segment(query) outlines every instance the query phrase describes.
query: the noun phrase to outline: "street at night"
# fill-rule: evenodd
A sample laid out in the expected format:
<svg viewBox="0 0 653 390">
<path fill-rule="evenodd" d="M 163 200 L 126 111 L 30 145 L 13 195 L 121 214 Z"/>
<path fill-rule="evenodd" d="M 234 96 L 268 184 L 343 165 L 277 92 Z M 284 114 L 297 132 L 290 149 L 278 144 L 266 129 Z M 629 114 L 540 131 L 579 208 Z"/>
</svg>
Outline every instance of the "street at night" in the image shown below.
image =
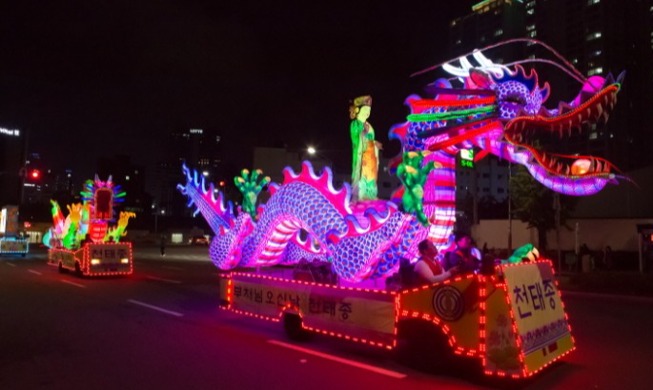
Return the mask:
<svg viewBox="0 0 653 390">
<path fill-rule="evenodd" d="M 280 324 L 237 315 L 218 309 L 217 271 L 208 259 L 206 247 L 171 247 L 164 259 L 157 253 L 158 247 L 135 249 L 135 273 L 129 277 L 80 278 L 68 273 L 59 274 L 56 268 L 46 265 L 44 250 L 36 249 L 25 258 L 3 257 L 0 261 L 0 309 L 3 315 L 0 327 L 0 387 L 8 389 L 157 388 L 283 389 L 288 388 L 330 389 L 337 388 L 382 388 L 387 389 L 466 388 L 581 389 L 648 388 L 653 339 L 653 300 L 577 293 L 563 294 L 577 346 L 575 351 L 526 382 L 496 382 L 473 372 L 424 372 L 398 363 L 389 352 L 318 335 L 306 342 L 296 343 L 287 339 Z"/>
<path fill-rule="evenodd" d="M 0 4 L 0 289 L 0 389 L 232 389 L 236 390 L 407 389 L 649 389 L 653 354 L 653 118 L 653 0 L 507 0 L 415 1 L 399 4 L 362 0 L 342 2 L 219 2 L 202 0 L 22 1 Z"/>
</svg>

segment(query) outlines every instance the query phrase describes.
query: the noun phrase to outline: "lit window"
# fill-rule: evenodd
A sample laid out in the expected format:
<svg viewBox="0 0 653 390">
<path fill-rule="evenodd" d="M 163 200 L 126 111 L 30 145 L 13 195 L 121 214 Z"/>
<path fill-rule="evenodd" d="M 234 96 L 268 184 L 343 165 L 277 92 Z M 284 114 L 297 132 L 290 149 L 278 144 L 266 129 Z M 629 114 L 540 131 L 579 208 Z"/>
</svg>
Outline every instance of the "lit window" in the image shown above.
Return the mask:
<svg viewBox="0 0 653 390">
<path fill-rule="evenodd" d="M 588 0 L 587 4 L 590 6 L 596 4 L 600 3 L 600 0 Z"/>
<path fill-rule="evenodd" d="M 591 68 L 588 72 L 589 77 L 590 76 L 598 74 L 602 74 L 603 72 L 603 68 L 601 67 L 597 67 L 592 69 Z"/>
<path fill-rule="evenodd" d="M 532 38 L 537 36 L 537 32 L 535 31 L 530 31 L 528 35 Z"/>
<path fill-rule="evenodd" d="M 527 31 L 532 31 L 536 29 L 536 26 L 533 24 L 529 25 L 526 28 Z"/>
<path fill-rule="evenodd" d="M 130 176 L 128 175 L 126 175 L 125 178 L 126 181 L 129 181 L 130 180 Z"/>
<path fill-rule="evenodd" d="M 602 34 L 601 32 L 594 32 L 589 34 L 588 34 L 586 38 L 587 41 L 595 40 L 596 39 L 601 38 Z"/>
<path fill-rule="evenodd" d="M 596 139 L 598 138 L 598 134 L 595 132 L 593 132 L 589 134 L 589 139 L 592 140 Z"/>
<path fill-rule="evenodd" d="M 528 15 L 533 15 L 535 12 L 535 10 L 533 9 L 529 9 L 526 11 Z"/>
<path fill-rule="evenodd" d="M 599 56 L 603 53 L 602 52 L 601 50 L 597 50 L 591 53 L 593 57 L 594 56 Z"/>
<path fill-rule="evenodd" d="M 494 33 L 495 38 L 497 36 L 499 36 L 503 34 L 503 30 L 501 29 L 497 29 Z"/>
</svg>

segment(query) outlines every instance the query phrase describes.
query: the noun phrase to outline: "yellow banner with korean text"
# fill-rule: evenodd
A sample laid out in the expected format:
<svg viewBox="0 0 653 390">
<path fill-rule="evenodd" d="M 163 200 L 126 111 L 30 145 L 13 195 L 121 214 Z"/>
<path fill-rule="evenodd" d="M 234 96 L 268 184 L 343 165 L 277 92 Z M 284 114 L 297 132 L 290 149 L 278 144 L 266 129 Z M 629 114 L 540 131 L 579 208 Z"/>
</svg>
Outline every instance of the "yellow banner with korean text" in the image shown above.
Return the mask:
<svg viewBox="0 0 653 390">
<path fill-rule="evenodd" d="M 537 262 L 503 267 L 507 291 L 524 358 L 525 369 L 528 373 L 537 370 L 574 348 L 569 326 L 562 302 L 556 285 L 552 266 L 549 261 L 539 261 Z"/>
<path fill-rule="evenodd" d="M 296 309 L 301 313 L 304 326 L 315 331 L 329 333 L 370 343 L 376 343 L 386 346 L 393 345 L 396 314 L 395 295 L 381 291 L 352 289 L 296 282 L 285 280 L 250 277 L 241 274 L 233 277 L 232 309 L 270 318 L 278 318 L 284 309 L 290 307 Z"/>
</svg>

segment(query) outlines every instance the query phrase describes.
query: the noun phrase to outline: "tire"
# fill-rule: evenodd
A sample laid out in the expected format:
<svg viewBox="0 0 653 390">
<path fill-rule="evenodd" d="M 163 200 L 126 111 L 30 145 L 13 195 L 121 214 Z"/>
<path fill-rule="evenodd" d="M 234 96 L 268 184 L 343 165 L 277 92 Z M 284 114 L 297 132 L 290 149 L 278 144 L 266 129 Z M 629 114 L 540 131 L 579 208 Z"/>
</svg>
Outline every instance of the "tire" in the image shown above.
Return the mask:
<svg viewBox="0 0 653 390">
<path fill-rule="evenodd" d="M 397 344 L 395 351 L 395 357 L 402 364 L 415 369 L 426 372 L 440 372 L 447 369 L 451 366 L 453 355 L 446 336 L 433 324 L 418 320 L 405 320 L 400 323 L 398 327 Z"/>
<path fill-rule="evenodd" d="M 79 277 L 83 277 L 83 275 L 79 262 L 75 262 L 75 274 Z"/>
<path fill-rule="evenodd" d="M 302 327 L 302 320 L 300 316 L 295 314 L 284 314 L 283 319 L 283 324 L 285 332 L 288 338 L 294 341 L 305 341 L 309 339 L 310 333 Z"/>
<path fill-rule="evenodd" d="M 65 268 L 64 270 L 62 262 L 59 262 L 58 265 L 58 271 L 59 273 L 63 273 L 65 272 Z"/>
</svg>

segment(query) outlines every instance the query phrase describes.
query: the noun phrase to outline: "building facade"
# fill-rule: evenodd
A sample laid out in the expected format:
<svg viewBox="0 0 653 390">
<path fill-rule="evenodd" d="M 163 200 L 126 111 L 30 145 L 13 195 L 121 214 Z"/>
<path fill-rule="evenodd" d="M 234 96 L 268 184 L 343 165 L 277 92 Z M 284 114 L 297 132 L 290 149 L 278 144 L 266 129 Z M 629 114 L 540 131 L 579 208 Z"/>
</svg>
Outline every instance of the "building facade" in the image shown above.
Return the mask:
<svg viewBox="0 0 653 390">
<path fill-rule="evenodd" d="M 8 129 L 0 127 L 0 206 L 8 204 L 19 205 L 21 202 L 21 193 L 25 171 L 24 167 L 25 161 L 26 135 L 18 129 Z"/>
<path fill-rule="evenodd" d="M 157 162 L 147 184 L 147 188 L 152 195 L 151 213 L 162 217 L 179 216 L 189 216 L 193 212 L 186 207 L 184 198 L 176 189 L 177 184 L 185 181 L 182 175 L 182 164 L 196 170 L 206 178 L 207 182 L 213 182 L 217 186 L 222 182 L 226 188 L 233 183 L 233 174 L 223 160 L 221 138 L 217 131 L 209 129 L 192 128 L 171 132 L 163 143 L 166 150 L 167 159 Z"/>
<path fill-rule="evenodd" d="M 473 6 L 470 13 L 450 21 L 449 29 L 449 52 L 452 58 L 470 54 L 474 49 L 483 49 L 486 56 L 495 62 L 508 65 L 516 61 L 527 61 L 523 66 L 536 68 L 541 82 L 548 81 L 551 87 L 551 96 L 544 106 L 555 109 L 559 101 L 570 101 L 576 97 L 582 85 L 561 68 L 541 60 L 552 60 L 565 67 L 573 67 L 585 76 L 627 73 L 619 95 L 619 101 L 607 124 L 592 124 L 567 139 L 542 139 L 542 146 L 561 154 L 577 153 L 607 158 L 624 172 L 653 164 L 653 155 L 650 151 L 653 141 L 651 99 L 650 91 L 653 87 L 653 0 L 485 0 Z M 494 162 L 477 164 L 477 180 L 475 187 L 481 197 L 485 190 L 500 200 L 499 188 L 507 188 L 508 173 L 501 167 L 492 174 Z M 463 171 L 458 177 L 458 197 L 467 197 L 473 183 Z M 559 53 L 564 59 L 557 58 L 550 49 L 532 40 L 542 41 Z M 499 182 L 490 184 L 481 183 L 485 177 Z"/>
</svg>

